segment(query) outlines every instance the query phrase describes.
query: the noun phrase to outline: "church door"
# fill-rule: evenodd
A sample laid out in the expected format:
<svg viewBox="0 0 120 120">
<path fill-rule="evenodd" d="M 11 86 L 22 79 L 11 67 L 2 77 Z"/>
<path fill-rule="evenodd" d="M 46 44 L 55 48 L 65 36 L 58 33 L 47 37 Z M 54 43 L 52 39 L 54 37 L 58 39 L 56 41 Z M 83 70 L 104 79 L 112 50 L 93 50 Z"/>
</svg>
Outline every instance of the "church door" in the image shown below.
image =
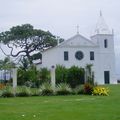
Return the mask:
<svg viewBox="0 0 120 120">
<path fill-rule="evenodd" d="M 104 78 L 105 84 L 109 84 L 110 82 L 110 72 L 108 71 L 104 71 Z"/>
</svg>

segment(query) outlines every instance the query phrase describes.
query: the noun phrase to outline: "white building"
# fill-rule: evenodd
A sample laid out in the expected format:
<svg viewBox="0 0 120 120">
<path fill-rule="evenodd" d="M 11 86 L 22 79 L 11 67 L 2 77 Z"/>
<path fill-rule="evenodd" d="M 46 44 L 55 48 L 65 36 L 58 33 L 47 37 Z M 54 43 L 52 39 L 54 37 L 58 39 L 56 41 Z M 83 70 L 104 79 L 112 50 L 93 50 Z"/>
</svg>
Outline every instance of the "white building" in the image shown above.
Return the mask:
<svg viewBox="0 0 120 120">
<path fill-rule="evenodd" d="M 100 16 L 94 32 L 90 39 L 88 39 L 79 34 L 79 32 L 74 36 L 67 40 L 66 40 L 57 46 L 53 48 L 47 50 L 42 53 L 42 64 L 39 66 L 44 67 L 51 68 L 51 66 L 62 65 L 68 68 L 74 65 L 77 66 L 85 68 L 86 64 L 93 64 L 93 66 L 92 68 L 94 72 L 95 81 L 99 84 L 103 84 L 116 83 L 115 68 L 115 62 L 114 43 L 114 35 L 112 31 L 110 31 L 103 18 L 102 14 L 100 14 Z"/>
</svg>

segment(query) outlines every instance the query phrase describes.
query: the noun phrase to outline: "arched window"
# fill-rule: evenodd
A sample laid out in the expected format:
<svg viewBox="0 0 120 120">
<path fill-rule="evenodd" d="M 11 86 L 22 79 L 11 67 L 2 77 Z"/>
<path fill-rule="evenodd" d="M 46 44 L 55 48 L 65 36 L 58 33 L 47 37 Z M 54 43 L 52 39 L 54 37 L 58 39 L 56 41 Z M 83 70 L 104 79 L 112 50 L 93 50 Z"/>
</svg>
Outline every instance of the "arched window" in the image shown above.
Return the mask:
<svg viewBox="0 0 120 120">
<path fill-rule="evenodd" d="M 104 41 L 104 48 L 107 48 L 108 46 L 108 40 L 106 38 Z"/>
</svg>

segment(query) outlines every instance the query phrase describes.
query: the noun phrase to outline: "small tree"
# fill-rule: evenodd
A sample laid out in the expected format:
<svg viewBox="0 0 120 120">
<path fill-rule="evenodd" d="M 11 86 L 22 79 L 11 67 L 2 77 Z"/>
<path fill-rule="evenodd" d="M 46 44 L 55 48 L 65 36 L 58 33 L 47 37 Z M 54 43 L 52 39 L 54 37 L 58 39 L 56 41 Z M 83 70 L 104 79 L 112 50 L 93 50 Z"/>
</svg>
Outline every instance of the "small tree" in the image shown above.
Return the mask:
<svg viewBox="0 0 120 120">
<path fill-rule="evenodd" d="M 72 67 L 68 69 L 67 78 L 67 83 L 71 85 L 72 88 L 74 88 L 79 85 L 82 84 L 84 84 L 84 69 L 82 68 L 80 68 L 76 66 L 72 66 Z"/>
<path fill-rule="evenodd" d="M 60 65 L 57 65 L 56 68 L 56 72 L 55 70 L 56 74 L 56 84 L 62 83 L 66 83 L 67 81 L 67 70 L 64 66 Z"/>
<path fill-rule="evenodd" d="M 22 69 L 22 67 L 19 67 L 18 72 L 18 76 L 17 74 L 18 79 L 17 83 L 18 81 L 18 85 L 23 85 L 27 82 L 29 82 L 27 81 L 31 82 L 35 84 L 37 82 L 38 78 L 38 72 L 35 66 L 31 66 L 27 69 Z"/>
<path fill-rule="evenodd" d="M 39 76 L 38 74 L 39 80 L 39 84 L 45 83 L 46 82 L 50 82 L 50 71 L 46 68 L 41 68 L 39 71 Z"/>
</svg>

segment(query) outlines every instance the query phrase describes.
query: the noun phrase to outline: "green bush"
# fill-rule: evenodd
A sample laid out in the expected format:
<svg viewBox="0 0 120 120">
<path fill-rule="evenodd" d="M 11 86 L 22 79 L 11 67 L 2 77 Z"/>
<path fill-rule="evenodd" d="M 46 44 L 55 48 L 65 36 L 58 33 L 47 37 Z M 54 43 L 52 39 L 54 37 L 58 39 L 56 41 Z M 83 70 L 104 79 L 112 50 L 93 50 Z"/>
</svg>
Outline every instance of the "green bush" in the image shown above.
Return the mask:
<svg viewBox="0 0 120 120">
<path fill-rule="evenodd" d="M 78 85 L 83 84 L 84 84 L 84 75 L 85 73 L 84 68 L 80 68 L 76 66 L 72 66 L 71 68 L 65 68 L 64 66 L 58 65 L 57 64 L 56 71 L 56 84 L 62 83 L 66 83 L 70 84 L 71 87 L 74 88 Z"/>
<path fill-rule="evenodd" d="M 67 79 L 67 68 L 63 67 L 65 66 L 57 65 L 56 68 L 56 72 L 55 70 L 56 74 L 56 84 L 62 83 L 66 83 Z"/>
<path fill-rule="evenodd" d="M 39 94 L 39 89 L 37 88 L 31 88 L 31 95 L 34 96 L 39 96 L 40 92 Z"/>
<path fill-rule="evenodd" d="M 18 76 L 17 74 L 18 78 L 18 82 L 17 80 L 19 86 L 20 85 L 25 85 L 25 84 L 33 86 L 32 84 L 37 82 L 37 80 L 39 80 L 38 74 L 39 76 L 39 71 L 37 70 L 35 66 L 32 66 L 26 69 L 19 68 L 18 71 Z M 33 83 L 31 84 L 26 84 L 29 82 Z"/>
<path fill-rule="evenodd" d="M 27 87 L 31 87 L 29 88 L 34 87 L 35 87 L 34 83 L 31 81 L 27 81 L 23 84 Z"/>
<path fill-rule="evenodd" d="M 14 97 L 15 95 L 14 90 L 11 86 L 7 86 L 2 90 L 1 95 L 3 97 Z"/>
<path fill-rule="evenodd" d="M 74 92 L 77 94 L 84 94 L 84 85 L 80 85 L 78 86 L 74 89 Z"/>
<path fill-rule="evenodd" d="M 72 90 L 68 84 L 65 83 L 61 83 L 57 85 L 56 92 L 57 95 L 66 95 L 71 94 Z"/>
<path fill-rule="evenodd" d="M 37 79 L 36 84 L 39 88 L 39 86 L 46 82 L 50 82 L 50 71 L 46 68 L 42 68 L 38 71 L 38 76 L 37 74 L 38 77 L 38 81 Z"/>
<path fill-rule="evenodd" d="M 0 90 L 0 98 L 2 95 L 2 90 Z"/>
<path fill-rule="evenodd" d="M 31 95 L 31 91 L 29 87 L 23 86 L 19 87 L 17 87 L 16 92 L 16 96 L 23 97 L 30 96 Z"/>
<path fill-rule="evenodd" d="M 71 87 L 74 88 L 79 85 L 82 84 L 84 84 L 84 70 L 85 69 L 81 68 L 75 66 L 72 66 L 72 67 L 68 69 L 67 76 L 67 83 L 70 84 Z"/>
<path fill-rule="evenodd" d="M 54 92 L 50 83 L 46 82 L 48 83 L 44 83 L 40 86 L 40 90 L 38 91 L 40 91 L 40 95 L 46 96 L 50 96 L 54 94 Z"/>
</svg>

